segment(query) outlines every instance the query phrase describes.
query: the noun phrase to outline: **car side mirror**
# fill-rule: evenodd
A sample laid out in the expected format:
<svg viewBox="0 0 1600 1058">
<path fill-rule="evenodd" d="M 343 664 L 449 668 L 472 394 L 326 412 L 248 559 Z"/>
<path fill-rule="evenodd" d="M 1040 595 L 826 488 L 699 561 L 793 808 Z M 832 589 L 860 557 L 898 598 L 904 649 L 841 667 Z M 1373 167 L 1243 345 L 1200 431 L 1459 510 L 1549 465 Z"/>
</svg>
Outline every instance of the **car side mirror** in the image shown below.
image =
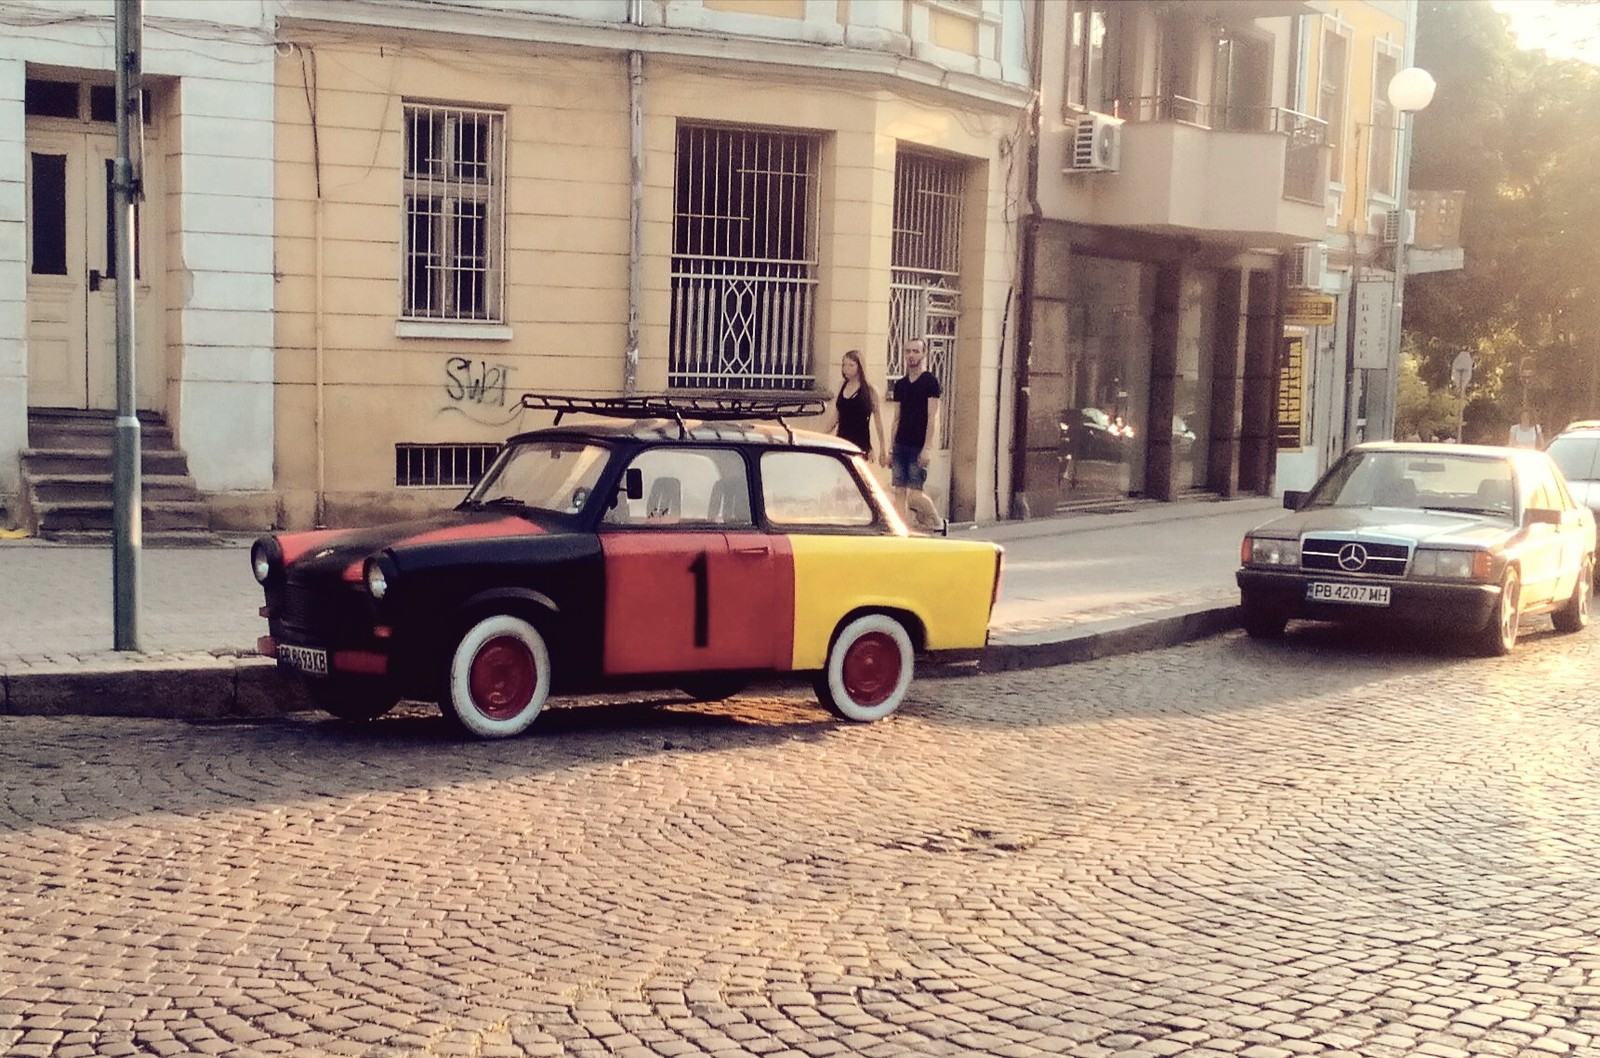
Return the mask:
<svg viewBox="0 0 1600 1058">
<path fill-rule="evenodd" d="M 1561 511 L 1553 509 L 1529 508 L 1525 513 L 1524 524 L 1538 524 L 1561 525 L 1563 521 L 1563 515 Z"/>
<path fill-rule="evenodd" d="M 1306 490 L 1285 490 L 1283 497 L 1283 508 L 1292 511 L 1298 511 L 1303 505 L 1308 494 Z"/>
<path fill-rule="evenodd" d="M 636 467 L 631 467 L 625 471 L 624 484 L 624 490 L 627 497 L 631 500 L 636 500 L 644 498 L 644 488 L 642 470 Z"/>
</svg>

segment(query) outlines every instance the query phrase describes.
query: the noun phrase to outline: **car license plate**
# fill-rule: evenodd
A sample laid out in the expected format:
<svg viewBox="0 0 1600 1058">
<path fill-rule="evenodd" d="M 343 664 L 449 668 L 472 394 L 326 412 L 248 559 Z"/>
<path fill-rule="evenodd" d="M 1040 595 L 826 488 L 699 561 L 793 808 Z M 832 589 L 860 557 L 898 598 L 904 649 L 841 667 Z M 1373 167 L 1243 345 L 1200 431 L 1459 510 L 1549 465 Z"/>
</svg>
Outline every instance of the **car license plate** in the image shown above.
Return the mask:
<svg viewBox="0 0 1600 1058">
<path fill-rule="evenodd" d="M 276 657 L 284 664 L 305 673 L 315 675 L 328 675 L 328 658 L 326 650 L 279 644 L 276 649 Z"/>
<path fill-rule="evenodd" d="M 1389 606 L 1391 598 L 1391 588 L 1386 585 L 1352 584 L 1321 582 L 1313 582 L 1307 585 L 1306 600 L 1312 602 L 1332 602 L 1370 606 Z"/>
</svg>

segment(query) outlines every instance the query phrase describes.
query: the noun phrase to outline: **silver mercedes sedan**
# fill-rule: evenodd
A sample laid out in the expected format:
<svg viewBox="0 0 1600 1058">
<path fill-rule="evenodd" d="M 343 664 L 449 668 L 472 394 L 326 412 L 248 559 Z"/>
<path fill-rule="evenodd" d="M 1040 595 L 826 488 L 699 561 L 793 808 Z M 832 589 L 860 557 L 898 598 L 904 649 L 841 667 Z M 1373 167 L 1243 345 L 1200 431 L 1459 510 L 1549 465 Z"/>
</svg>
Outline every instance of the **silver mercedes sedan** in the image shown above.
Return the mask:
<svg viewBox="0 0 1600 1058">
<path fill-rule="evenodd" d="M 1248 634 L 1259 639 L 1280 636 L 1291 619 L 1413 626 L 1464 638 L 1477 652 L 1496 656 L 1513 650 L 1522 616 L 1549 612 L 1558 631 L 1577 632 L 1588 624 L 1596 547 L 1595 515 L 1573 498 L 1557 465 L 1542 451 L 1474 445 L 1376 442 L 1351 448 L 1309 492 L 1286 491 L 1283 504 L 1290 511 L 1252 530 L 1243 539 L 1237 581 L 1241 594 L 1241 621 Z"/>
</svg>

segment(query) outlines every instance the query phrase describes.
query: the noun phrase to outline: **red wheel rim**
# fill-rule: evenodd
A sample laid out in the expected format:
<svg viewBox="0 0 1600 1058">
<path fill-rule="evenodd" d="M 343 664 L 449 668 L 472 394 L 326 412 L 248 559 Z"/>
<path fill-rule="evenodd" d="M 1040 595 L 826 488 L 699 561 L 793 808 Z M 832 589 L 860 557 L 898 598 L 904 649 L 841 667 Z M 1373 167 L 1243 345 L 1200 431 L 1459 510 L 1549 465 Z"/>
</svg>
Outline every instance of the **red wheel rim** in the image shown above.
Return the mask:
<svg viewBox="0 0 1600 1058">
<path fill-rule="evenodd" d="M 898 645 L 893 637 L 884 632 L 874 631 L 860 636 L 847 648 L 842 667 L 842 680 L 845 690 L 851 701 L 860 706 L 877 706 L 887 700 L 898 685 L 902 669 L 902 659 Z"/>
<path fill-rule="evenodd" d="M 495 637 L 484 643 L 473 658 L 469 674 L 469 687 L 473 704 L 485 716 L 495 720 L 509 720 L 519 715 L 531 702 L 538 679 L 537 661 L 525 643 L 515 637 L 503 635 Z"/>
</svg>

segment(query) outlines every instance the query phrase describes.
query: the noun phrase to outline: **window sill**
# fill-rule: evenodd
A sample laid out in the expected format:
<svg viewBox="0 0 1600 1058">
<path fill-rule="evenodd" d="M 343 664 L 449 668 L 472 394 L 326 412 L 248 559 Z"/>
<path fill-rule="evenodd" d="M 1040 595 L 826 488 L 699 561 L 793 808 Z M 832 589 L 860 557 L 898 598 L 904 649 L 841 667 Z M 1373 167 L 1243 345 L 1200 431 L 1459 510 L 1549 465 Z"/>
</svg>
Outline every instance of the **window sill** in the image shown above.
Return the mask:
<svg viewBox="0 0 1600 1058">
<path fill-rule="evenodd" d="M 435 321 L 397 320 L 395 330 L 396 336 L 402 338 L 454 339 L 463 340 L 508 341 L 513 338 L 513 330 L 509 325 L 494 323 L 482 323 L 466 321 Z"/>
</svg>

